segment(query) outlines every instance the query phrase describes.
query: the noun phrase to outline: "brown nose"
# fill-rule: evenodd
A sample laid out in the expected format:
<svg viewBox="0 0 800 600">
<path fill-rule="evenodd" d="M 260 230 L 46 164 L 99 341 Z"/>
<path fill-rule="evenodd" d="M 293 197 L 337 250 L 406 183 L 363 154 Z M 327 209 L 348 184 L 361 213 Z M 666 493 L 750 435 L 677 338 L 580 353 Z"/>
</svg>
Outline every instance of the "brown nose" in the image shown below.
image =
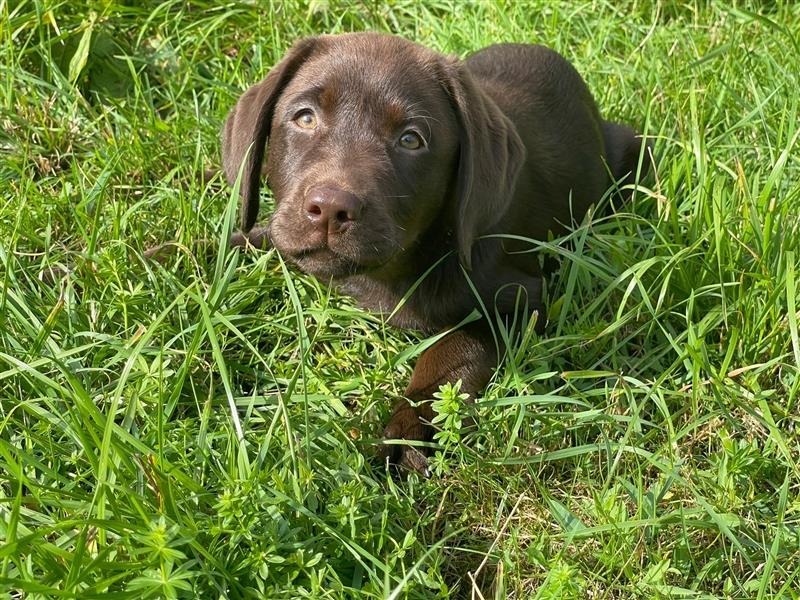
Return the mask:
<svg viewBox="0 0 800 600">
<path fill-rule="evenodd" d="M 304 210 L 307 217 L 319 230 L 326 231 L 330 234 L 342 232 L 354 222 L 360 218 L 363 204 L 358 197 L 346 191 L 327 187 L 314 187 L 308 191 L 304 205 Z"/>
</svg>

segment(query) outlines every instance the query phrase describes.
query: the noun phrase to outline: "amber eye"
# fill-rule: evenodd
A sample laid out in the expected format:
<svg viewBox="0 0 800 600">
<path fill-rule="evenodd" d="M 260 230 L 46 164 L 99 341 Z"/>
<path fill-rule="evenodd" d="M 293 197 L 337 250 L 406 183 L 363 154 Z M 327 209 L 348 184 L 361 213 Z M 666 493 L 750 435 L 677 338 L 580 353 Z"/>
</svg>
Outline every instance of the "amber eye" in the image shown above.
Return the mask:
<svg viewBox="0 0 800 600">
<path fill-rule="evenodd" d="M 317 118 L 313 111 L 309 109 L 305 109 L 298 112 L 292 121 L 299 127 L 305 129 L 314 129 L 317 125 Z"/>
<path fill-rule="evenodd" d="M 414 131 L 408 130 L 401 135 L 399 139 L 399 145 L 404 148 L 410 150 L 416 150 L 422 148 L 424 144 L 420 135 Z"/>
</svg>

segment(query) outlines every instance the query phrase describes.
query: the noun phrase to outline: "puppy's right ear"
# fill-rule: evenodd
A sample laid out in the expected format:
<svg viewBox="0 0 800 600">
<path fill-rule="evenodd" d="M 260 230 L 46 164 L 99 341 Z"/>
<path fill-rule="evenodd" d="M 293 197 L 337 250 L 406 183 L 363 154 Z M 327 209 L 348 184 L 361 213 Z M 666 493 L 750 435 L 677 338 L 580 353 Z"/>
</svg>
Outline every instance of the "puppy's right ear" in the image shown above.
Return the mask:
<svg viewBox="0 0 800 600">
<path fill-rule="evenodd" d="M 222 159 L 225 175 L 230 184 L 234 183 L 245 156 L 247 161 L 243 170 L 241 186 L 241 229 L 245 232 L 249 231 L 255 223 L 258 214 L 261 170 L 264 157 L 266 143 L 269 136 L 275 105 L 283 90 L 293 77 L 299 68 L 311 55 L 319 45 L 319 37 L 309 37 L 296 42 L 281 61 L 271 69 L 265 79 L 249 88 L 240 98 L 230 113 L 223 128 L 222 139 Z"/>
</svg>

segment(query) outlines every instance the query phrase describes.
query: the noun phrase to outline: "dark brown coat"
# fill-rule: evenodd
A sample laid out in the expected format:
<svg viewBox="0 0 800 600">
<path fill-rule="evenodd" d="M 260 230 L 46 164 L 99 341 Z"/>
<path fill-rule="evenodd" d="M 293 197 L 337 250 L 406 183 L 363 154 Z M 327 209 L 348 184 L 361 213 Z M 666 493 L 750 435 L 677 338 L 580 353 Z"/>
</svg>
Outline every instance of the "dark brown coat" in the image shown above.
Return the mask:
<svg viewBox="0 0 800 600">
<path fill-rule="evenodd" d="M 370 309 L 390 314 L 414 285 L 419 285 L 392 318 L 394 324 L 433 333 L 457 325 L 476 308 L 492 316 L 513 314 L 521 304 L 544 324 L 541 299 L 542 273 L 531 243 L 495 234 L 542 240 L 581 220 L 589 205 L 599 200 L 613 182 L 632 183 L 643 144 L 631 128 L 603 121 L 585 84 L 573 67 L 556 52 L 536 45 L 501 44 L 479 51 L 464 61 L 447 57 L 399 37 L 370 33 L 305 38 L 294 45 L 268 75 L 241 97 L 226 121 L 222 142 L 224 171 L 232 184 L 242 172 L 241 230 L 251 232 L 257 218 L 262 170 L 266 175 L 277 205 L 267 228 L 252 230 L 251 239 L 268 238 L 284 257 L 305 271 L 334 284 Z M 462 379 L 462 389 L 474 396 L 487 384 L 499 355 L 486 317 L 447 336 L 421 356 L 405 395 L 412 400 L 429 400 L 441 384 Z M 415 409 L 401 399 L 385 432 L 387 438 L 430 440 L 430 404 Z M 391 460 L 424 471 L 425 457 L 407 445 L 386 445 Z"/>
</svg>

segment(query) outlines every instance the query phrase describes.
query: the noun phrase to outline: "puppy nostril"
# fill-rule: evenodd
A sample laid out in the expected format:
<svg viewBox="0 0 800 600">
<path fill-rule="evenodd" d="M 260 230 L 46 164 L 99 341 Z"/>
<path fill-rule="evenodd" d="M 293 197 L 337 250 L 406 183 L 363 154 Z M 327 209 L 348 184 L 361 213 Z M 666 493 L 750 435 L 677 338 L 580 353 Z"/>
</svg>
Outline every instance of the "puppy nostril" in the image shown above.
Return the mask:
<svg viewBox="0 0 800 600">
<path fill-rule="evenodd" d="M 312 215 L 318 216 L 321 215 L 322 211 L 320 207 L 316 204 L 311 204 L 311 205 L 307 207 L 307 212 Z"/>
<path fill-rule="evenodd" d="M 336 219 L 341 223 L 343 223 L 351 220 L 347 212 L 343 210 L 336 212 Z"/>
</svg>

